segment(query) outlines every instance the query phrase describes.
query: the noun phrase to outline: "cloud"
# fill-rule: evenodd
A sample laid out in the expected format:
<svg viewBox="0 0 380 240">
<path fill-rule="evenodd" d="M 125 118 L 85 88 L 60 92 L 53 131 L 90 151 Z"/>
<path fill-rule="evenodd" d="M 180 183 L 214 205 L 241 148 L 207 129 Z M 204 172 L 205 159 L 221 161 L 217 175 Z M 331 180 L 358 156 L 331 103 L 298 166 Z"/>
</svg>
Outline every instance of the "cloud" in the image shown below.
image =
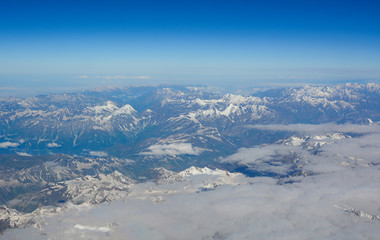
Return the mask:
<svg viewBox="0 0 380 240">
<path fill-rule="evenodd" d="M 119 75 L 115 75 L 113 76 L 95 76 L 96 79 L 104 79 L 108 80 L 117 79 L 148 79 L 151 77 L 149 76 L 129 76 Z M 86 79 L 90 77 L 87 75 L 80 75 L 73 78 L 82 79 Z"/>
<path fill-rule="evenodd" d="M 110 228 L 108 226 L 100 227 L 88 226 L 77 224 L 73 227 L 81 230 L 85 230 L 99 232 L 103 232 L 105 233 L 110 231 Z"/>
<path fill-rule="evenodd" d="M 0 87 L 0 90 L 17 90 L 21 88 L 11 87 Z"/>
<path fill-rule="evenodd" d="M 279 124 L 257 125 L 251 125 L 247 127 L 257 129 L 263 130 L 278 131 L 284 131 L 297 132 L 305 134 L 322 134 L 334 132 L 353 133 L 363 134 L 370 133 L 380 133 L 380 124 L 367 125 L 353 124 L 340 124 L 331 123 L 327 124 L 293 124 L 283 125 Z"/>
<path fill-rule="evenodd" d="M 151 77 L 149 76 L 122 76 L 118 75 L 120 76 L 95 76 L 95 78 L 101 79 L 105 79 L 109 80 L 114 79 L 148 79 Z"/>
<path fill-rule="evenodd" d="M 20 156 L 25 156 L 30 157 L 33 155 L 23 152 L 15 152 Z"/>
<path fill-rule="evenodd" d="M 208 177 L 202 174 L 180 184 L 155 185 L 150 183 L 137 184 L 136 189 L 148 189 L 160 196 L 161 201 L 153 203 L 151 199 L 141 198 L 145 195 L 130 196 L 125 200 L 102 205 L 91 209 L 76 208 L 58 216 L 44 218 L 47 224 L 43 225 L 41 232 L 32 228 L 5 232 L 5 239 L 24 235 L 24 239 L 107 239 L 231 239 L 376 239 L 379 233 L 380 222 L 369 218 L 379 215 L 380 177 L 378 168 L 349 168 L 341 166 L 334 158 L 322 169 L 339 166 L 340 170 L 335 172 L 322 171 L 315 175 L 303 177 L 293 177 L 294 183 L 281 185 L 277 179 L 265 177 L 251 178 L 248 184 L 243 181 L 238 185 L 222 185 L 211 191 L 199 192 L 188 192 L 187 190 L 198 178 L 203 181 L 213 181 Z M 315 158 L 310 164 L 318 164 L 318 158 Z"/>
<path fill-rule="evenodd" d="M 102 151 L 91 151 L 88 153 L 92 156 L 99 157 L 107 157 L 108 155 L 106 152 Z"/>
<path fill-rule="evenodd" d="M 89 77 L 86 75 L 80 75 L 82 76 L 77 76 L 74 78 L 81 79 L 86 79 Z"/>
<path fill-rule="evenodd" d="M 272 145 L 268 145 L 251 148 L 243 148 L 239 149 L 237 153 L 221 159 L 221 162 L 231 163 L 235 163 L 239 165 L 247 166 L 257 172 L 272 173 L 284 175 L 290 172 L 293 165 L 298 156 L 302 155 L 305 151 L 301 148 L 293 146 L 282 145 L 278 144 L 274 144 Z"/>
<path fill-rule="evenodd" d="M 11 147 L 12 148 L 17 147 L 21 144 L 20 143 L 14 142 L 5 141 L 7 142 L 1 142 L 0 144 L 0 148 L 7 148 Z"/>
<path fill-rule="evenodd" d="M 199 155 L 202 151 L 203 153 L 204 149 L 197 147 L 193 147 L 191 143 L 172 143 L 170 144 L 162 144 L 153 145 L 147 148 L 148 151 L 144 152 L 141 152 L 140 155 L 169 155 L 173 156 L 186 154 L 189 155 Z"/>
<path fill-rule="evenodd" d="M 47 147 L 52 148 L 60 147 L 63 146 L 54 142 L 51 143 L 49 143 L 48 142 Z"/>
<path fill-rule="evenodd" d="M 366 134 L 350 138 L 334 139 L 319 147 L 321 151 L 316 154 L 305 149 L 303 145 L 287 146 L 282 143 L 242 149 L 224 160 L 245 164 L 256 164 L 261 167 L 273 168 L 270 161 L 279 155 L 295 154 L 302 155 L 302 168 L 314 174 L 299 176 L 289 176 L 282 178 L 258 177 L 237 179 L 237 184 L 218 184 L 213 190 L 203 191 L 193 191 L 199 182 L 210 185 L 216 182 L 213 175 L 194 175 L 184 181 L 167 184 L 157 184 L 150 182 L 135 184 L 126 198 L 119 201 L 100 205 L 93 208 L 74 207 L 63 214 L 43 217 L 45 224 L 41 225 L 41 230 L 32 227 L 7 231 L 3 234 L 4 239 L 149 239 L 157 240 L 170 239 L 309 239 L 377 239 L 380 232 L 380 173 L 380 134 L 365 130 Z M 309 125 L 304 125 L 304 132 L 309 132 Z M 378 126 L 370 126 L 375 130 Z"/>
<path fill-rule="evenodd" d="M 251 148 L 241 148 L 236 153 L 221 159 L 222 162 L 231 163 L 246 166 L 257 171 L 270 172 L 281 174 L 289 173 L 296 167 L 305 171 L 314 172 L 333 172 L 342 167 L 353 167 L 358 166 L 369 167 L 380 162 L 380 126 L 376 124 L 372 125 L 365 125 L 349 124 L 345 125 L 331 124 L 312 125 L 306 124 L 295 124 L 291 125 L 259 125 L 256 127 L 263 130 L 278 131 L 285 131 L 296 132 L 300 135 L 307 134 L 301 138 L 293 138 L 273 144 L 259 146 Z M 360 135 L 355 137 L 339 134 L 331 134 L 331 132 L 337 133 L 351 133 Z M 330 161 L 336 161 L 337 165 L 334 168 Z M 291 139 L 296 140 L 293 143 Z"/>
</svg>

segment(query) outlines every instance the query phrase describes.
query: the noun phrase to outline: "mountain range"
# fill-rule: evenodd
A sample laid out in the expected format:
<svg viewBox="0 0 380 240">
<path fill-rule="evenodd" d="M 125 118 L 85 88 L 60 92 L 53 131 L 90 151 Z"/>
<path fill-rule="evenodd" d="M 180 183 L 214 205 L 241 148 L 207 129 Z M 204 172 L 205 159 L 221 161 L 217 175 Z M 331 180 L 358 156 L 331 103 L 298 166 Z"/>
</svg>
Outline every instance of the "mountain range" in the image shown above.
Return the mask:
<svg viewBox="0 0 380 240">
<path fill-rule="evenodd" d="M 304 168 L 307 163 L 300 150 L 288 152 L 288 148 L 300 148 L 308 154 L 318 156 L 326 144 L 360 136 L 356 131 L 324 133 L 311 135 L 300 134 L 295 130 L 274 130 L 264 126 L 301 124 L 309 126 L 325 124 L 371 126 L 380 120 L 380 86 L 375 84 L 345 84 L 346 85 L 310 86 L 267 90 L 248 95 L 221 94 L 202 87 L 162 86 L 121 87 L 61 94 L 44 95 L 28 98 L 0 97 L 0 200 L 2 216 L 0 220 L 0 230 L 32 224 L 37 226 L 42 223 L 39 219 L 44 213 L 55 214 L 70 205 L 89 206 L 116 201 L 124 198 L 150 196 L 145 190 L 143 195 L 141 188 L 151 184 L 163 187 L 174 183 L 186 182 L 190 176 L 220 176 L 215 179 L 188 185 L 192 192 L 212 190 L 224 184 L 236 184 L 232 178 L 236 176 L 240 178 L 260 176 L 275 178 L 285 183 L 289 177 L 314 175 L 313 171 Z M 242 163 L 238 154 L 246 148 L 260 147 L 264 153 L 269 146 L 280 146 L 287 149 L 260 159 L 253 163 Z M 157 195 L 154 201 L 160 201 L 161 195 Z"/>
</svg>

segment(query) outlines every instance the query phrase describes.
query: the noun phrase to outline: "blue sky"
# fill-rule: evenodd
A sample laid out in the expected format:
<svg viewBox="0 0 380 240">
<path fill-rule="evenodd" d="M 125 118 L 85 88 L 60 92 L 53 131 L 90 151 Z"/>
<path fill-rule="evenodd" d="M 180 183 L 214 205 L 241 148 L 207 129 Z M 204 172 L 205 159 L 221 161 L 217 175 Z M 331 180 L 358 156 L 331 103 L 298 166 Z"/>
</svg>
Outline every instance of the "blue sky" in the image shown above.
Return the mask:
<svg viewBox="0 0 380 240">
<path fill-rule="evenodd" d="M 380 81 L 380 2 L 375 1 L 217 1 L 21 1 L 0 1 L 0 95 L 8 94 L 17 89 L 21 92 L 28 88 L 43 90 L 86 88 L 111 85 L 174 83 L 187 84 L 229 84 L 258 85 L 270 83 L 282 84 L 300 82 L 316 83 L 330 81 Z"/>
</svg>

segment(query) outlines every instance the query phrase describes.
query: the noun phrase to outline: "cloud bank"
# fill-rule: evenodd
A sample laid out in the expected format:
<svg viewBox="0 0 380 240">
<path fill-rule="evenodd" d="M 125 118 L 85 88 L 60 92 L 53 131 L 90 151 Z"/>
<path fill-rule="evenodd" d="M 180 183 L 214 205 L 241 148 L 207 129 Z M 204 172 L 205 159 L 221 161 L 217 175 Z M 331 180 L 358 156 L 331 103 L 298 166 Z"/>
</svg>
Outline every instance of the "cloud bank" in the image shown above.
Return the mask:
<svg viewBox="0 0 380 240">
<path fill-rule="evenodd" d="M 12 147 L 11 148 L 17 147 L 21 144 L 20 143 L 14 142 L 5 141 L 7 142 L 1 142 L 0 144 L 0 148 L 8 148 Z"/>
<path fill-rule="evenodd" d="M 20 156 L 32 157 L 31 156 L 33 155 L 23 152 L 15 152 Z"/>
<path fill-rule="evenodd" d="M 81 79 L 86 79 L 89 77 L 86 75 L 80 75 L 82 76 L 77 76 L 74 78 Z"/>
<path fill-rule="evenodd" d="M 100 79 L 105 79 L 109 80 L 114 79 L 148 79 L 151 77 L 147 76 L 122 76 L 118 75 L 120 76 L 95 76 L 95 78 Z"/>
<path fill-rule="evenodd" d="M 228 157 L 220 160 L 223 162 L 232 163 L 236 163 L 239 165 L 248 166 L 249 168 L 258 172 L 268 172 L 276 174 L 284 175 L 289 173 L 295 161 L 297 161 L 299 156 L 304 155 L 304 150 L 298 147 L 276 144 L 272 144 L 274 145 L 269 145 L 252 148 L 242 148 L 238 150 L 238 152 Z"/>
<path fill-rule="evenodd" d="M 236 153 L 221 160 L 256 167 L 260 170 L 286 173 L 288 165 L 281 166 L 270 161 L 278 161 L 278 156 L 294 156 L 301 168 L 309 174 L 288 176 L 280 178 L 258 177 L 241 179 L 239 184 L 216 184 L 212 190 L 188 191 L 197 181 L 213 183 L 212 175 L 195 175 L 188 179 L 179 183 L 161 185 L 150 182 L 137 184 L 133 186 L 140 191 L 140 195 L 129 195 L 126 199 L 92 208 L 74 208 L 63 214 L 45 218 L 46 225 L 40 230 L 33 228 L 10 230 L 3 235 L 3 239 L 180 239 L 328 239 L 377 239 L 380 233 L 380 133 L 376 133 L 377 126 L 369 126 L 373 131 L 356 130 L 366 134 L 354 137 L 338 138 L 331 134 L 326 144 L 313 144 L 306 141 L 324 142 L 328 137 L 305 138 L 305 143 L 295 144 L 285 141 L 270 145 L 241 149 Z M 150 150 L 159 154 L 179 150 L 178 146 L 158 145 Z M 156 201 L 143 195 L 155 193 Z M 319 152 L 312 151 L 307 146 L 316 146 Z M 184 149 L 192 149 L 187 145 L 183 145 Z M 356 129 L 346 129 L 350 132 Z M 310 133 L 310 129 L 303 130 Z"/>
<path fill-rule="evenodd" d="M 158 156 L 169 155 L 173 156 L 186 154 L 189 155 L 199 155 L 202 151 L 203 153 L 204 149 L 197 147 L 193 147 L 191 143 L 172 143 L 170 144 L 159 144 L 153 145 L 147 148 L 148 151 L 142 152 L 141 151 L 140 155 L 154 155 Z"/>
<path fill-rule="evenodd" d="M 63 146 L 54 142 L 51 143 L 49 143 L 48 142 L 47 147 L 51 148 L 55 148 Z"/>
<path fill-rule="evenodd" d="M 88 153 L 92 156 L 99 157 L 107 157 L 108 155 L 106 152 L 102 151 L 91 151 Z"/>
<path fill-rule="evenodd" d="M 354 133 L 362 134 L 371 133 L 380 133 L 380 124 L 367 125 L 353 124 L 340 124 L 331 123 L 327 124 L 291 124 L 283 125 L 279 124 L 257 125 L 251 125 L 248 127 L 262 130 L 279 131 L 284 131 L 297 132 L 307 134 L 324 134 L 333 132 Z"/>
</svg>

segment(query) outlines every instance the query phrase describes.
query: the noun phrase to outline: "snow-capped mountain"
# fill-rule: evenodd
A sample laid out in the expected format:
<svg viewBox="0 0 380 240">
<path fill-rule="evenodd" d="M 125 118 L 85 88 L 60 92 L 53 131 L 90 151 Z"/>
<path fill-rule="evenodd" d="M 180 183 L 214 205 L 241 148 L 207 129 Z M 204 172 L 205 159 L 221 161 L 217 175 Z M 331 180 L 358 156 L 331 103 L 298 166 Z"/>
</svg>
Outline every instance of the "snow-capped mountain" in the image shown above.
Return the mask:
<svg viewBox="0 0 380 240">
<path fill-rule="evenodd" d="M 220 95 L 198 88 L 152 87 L 134 87 L 110 89 L 99 91 L 42 96 L 24 99 L 14 98 L 0 98 L 0 151 L 7 154 L 13 153 L 25 156 L 58 153 L 85 155 L 89 156 L 93 152 L 103 151 L 115 157 L 129 158 L 147 150 L 150 146 L 159 144 L 190 143 L 194 147 L 213 149 L 220 152 L 227 151 L 231 153 L 236 150 L 236 145 L 254 142 L 261 143 L 264 137 L 260 132 L 250 133 L 244 126 L 251 124 L 323 123 L 327 122 L 348 123 L 365 123 L 379 120 L 380 92 L 378 85 L 372 84 L 363 85 L 348 84 L 324 87 L 305 86 L 301 88 L 277 90 L 277 94 L 263 92 L 253 96 L 245 96 L 230 94 Z M 203 153 L 210 154 L 210 150 Z"/>
<path fill-rule="evenodd" d="M 203 88 L 185 87 L 125 87 L 83 92 L 21 98 L 0 98 L 0 204 L 4 204 L 1 226 L 10 227 L 38 223 L 39 212 L 56 214 L 69 204 L 77 206 L 91 206 L 130 198 L 149 199 L 153 202 L 162 202 L 166 195 L 182 191 L 199 192 L 214 190 L 224 185 L 234 186 L 246 182 L 243 174 L 253 177 L 269 177 L 284 183 L 288 178 L 305 177 L 315 174 L 314 169 L 306 167 L 313 157 L 324 156 L 331 144 L 340 145 L 368 133 L 368 129 L 363 128 L 377 129 L 380 118 L 380 87 L 375 84 L 347 84 L 330 86 L 305 86 L 300 88 L 276 89 L 250 95 L 218 94 Z M 372 156 L 365 159 L 353 153 L 334 152 L 330 157 L 340 157 L 340 167 L 375 167 L 377 163 Z M 354 125 L 349 131 L 332 129 L 326 132 L 299 132 L 298 124 L 308 129 L 326 123 L 334 127 Z M 278 124 L 288 128 L 276 128 Z M 357 125 L 364 129 L 356 131 Z"/>
</svg>

